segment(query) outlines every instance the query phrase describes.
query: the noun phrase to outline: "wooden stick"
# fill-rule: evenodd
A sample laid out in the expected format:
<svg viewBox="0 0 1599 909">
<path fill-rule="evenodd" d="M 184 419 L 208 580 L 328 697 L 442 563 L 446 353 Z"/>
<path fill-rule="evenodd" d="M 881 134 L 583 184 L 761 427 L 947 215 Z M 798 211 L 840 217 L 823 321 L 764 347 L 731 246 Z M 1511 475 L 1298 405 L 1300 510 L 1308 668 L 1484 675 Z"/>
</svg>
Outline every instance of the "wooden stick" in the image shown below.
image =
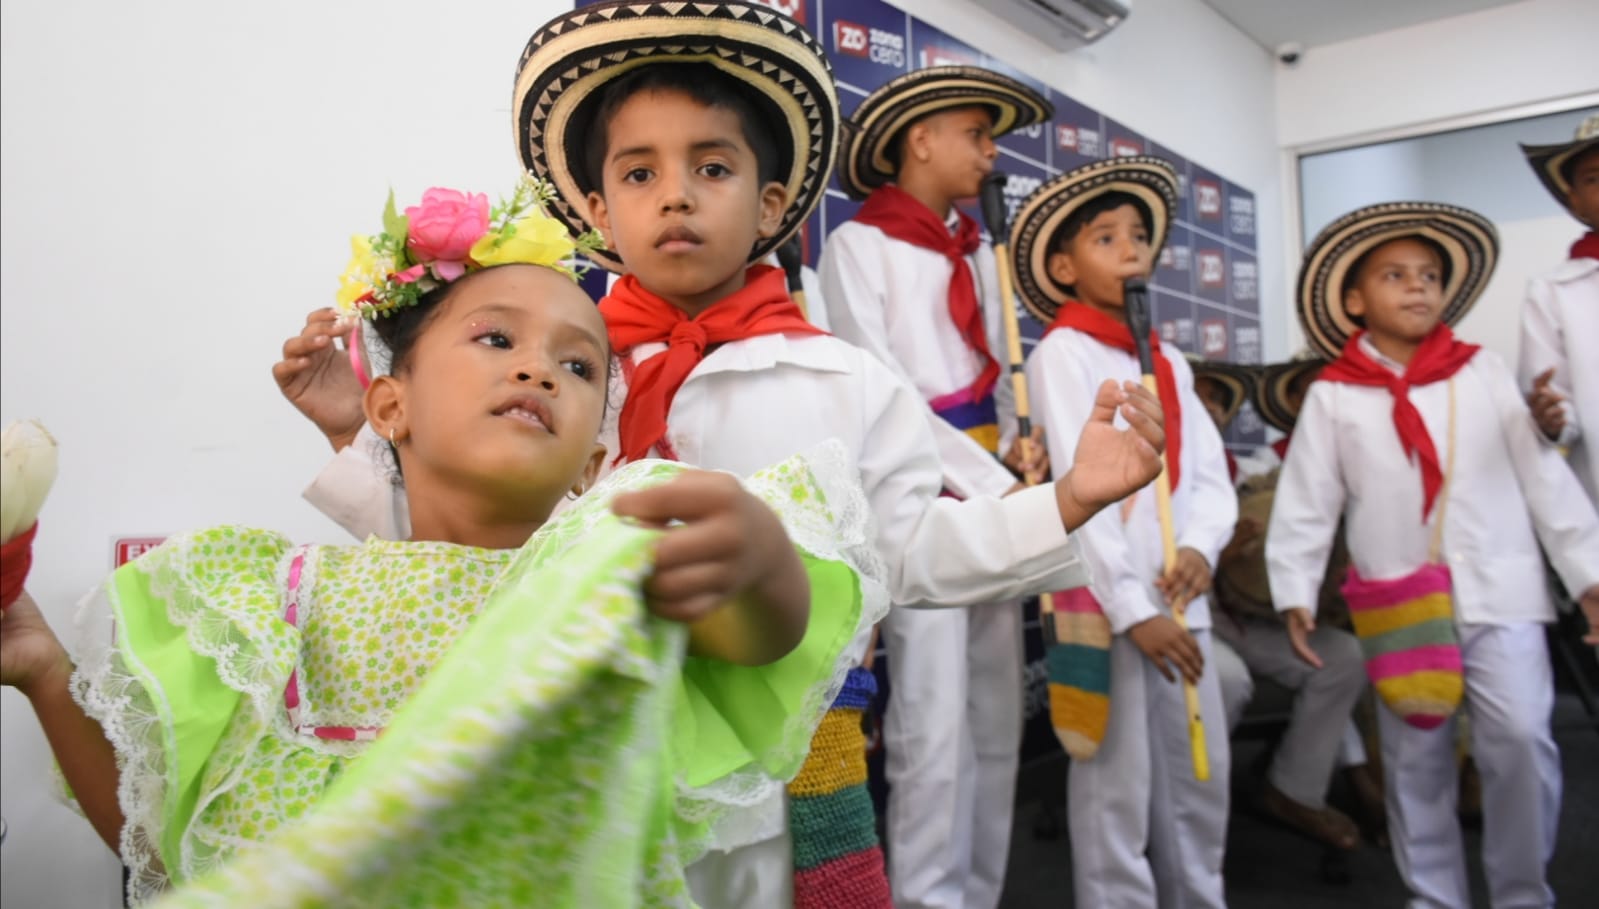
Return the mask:
<svg viewBox="0 0 1599 909">
<path fill-rule="evenodd" d="M 1015 305 L 1014 284 L 1008 247 L 1008 233 L 1002 189 L 1008 179 L 1004 173 L 993 170 L 983 181 L 981 193 L 982 213 L 991 237 L 996 260 L 1003 328 L 1005 332 L 1009 370 L 1015 401 L 1015 409 L 1024 460 L 1031 460 L 1034 452 L 1031 435 L 1030 406 L 1019 328 Z M 1040 620 L 1048 630 L 1046 645 L 1057 642 L 1053 598 L 1048 592 L 1039 596 Z M 1035 485 L 1024 470 L 1022 480 L 1028 486 Z"/>
<path fill-rule="evenodd" d="M 1125 283 L 1124 305 L 1130 330 L 1137 348 L 1144 387 L 1158 396 L 1158 386 L 1154 375 L 1146 286 L 1142 280 L 1132 279 Z M 1177 563 L 1177 552 L 1171 507 L 1170 465 L 1167 461 L 1168 446 L 1162 453 L 1162 469 L 1156 480 L 1156 503 L 1162 541 L 1164 574 L 1171 572 Z M 1198 781 L 1207 781 L 1210 777 L 1202 712 L 1196 685 L 1185 678 L 1183 684 L 1188 730 L 1195 776 Z M 1186 604 L 1174 605 L 1173 616 L 1180 628 L 1187 633 Z"/>
</svg>

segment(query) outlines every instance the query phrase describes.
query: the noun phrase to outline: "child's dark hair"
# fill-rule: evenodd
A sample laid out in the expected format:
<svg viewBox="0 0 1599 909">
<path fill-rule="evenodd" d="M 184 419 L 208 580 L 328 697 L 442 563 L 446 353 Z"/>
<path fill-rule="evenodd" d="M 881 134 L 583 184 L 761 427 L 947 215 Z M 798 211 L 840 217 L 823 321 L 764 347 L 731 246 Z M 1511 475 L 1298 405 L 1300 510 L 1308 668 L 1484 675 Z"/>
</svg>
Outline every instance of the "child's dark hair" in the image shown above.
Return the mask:
<svg viewBox="0 0 1599 909">
<path fill-rule="evenodd" d="M 743 137 L 752 149 L 758 164 L 758 177 L 761 185 L 781 179 L 791 166 L 791 153 L 785 154 L 783 145 L 775 138 L 786 133 L 780 112 L 768 100 L 724 71 L 709 63 L 659 63 L 640 67 L 611 81 L 603 90 L 598 106 L 587 129 L 573 131 L 588 139 L 582 160 L 589 189 L 602 192 L 604 163 L 609 150 L 609 125 L 626 102 L 637 94 L 657 91 L 678 92 L 707 107 L 720 108 L 732 112 L 739 121 Z"/>
<path fill-rule="evenodd" d="M 1096 196 L 1083 203 L 1064 220 L 1052 239 L 1052 251 L 1064 251 L 1091 222 L 1102 214 L 1118 209 L 1125 205 L 1131 205 L 1138 214 L 1145 231 L 1152 235 L 1154 227 L 1152 213 L 1146 203 L 1133 194 L 1117 190 L 1113 190 Z"/>
<path fill-rule="evenodd" d="M 1587 159 L 1599 156 L 1599 146 L 1593 146 L 1577 154 L 1568 157 L 1559 167 L 1559 173 L 1568 186 L 1574 182 L 1577 166 Z"/>
<path fill-rule="evenodd" d="M 370 321 L 369 325 L 390 352 L 389 374 L 399 374 L 409 367 L 411 354 L 425 330 L 454 292 L 477 275 L 504 266 L 498 265 L 473 271 L 452 282 L 444 284 L 422 294 L 414 305 L 404 307 Z M 392 467 L 390 479 L 395 485 L 403 485 L 397 453 L 388 440 L 382 440 L 383 452 Z M 605 382 L 606 394 L 602 396 L 602 420 L 610 408 L 611 387 L 614 357 L 606 351 L 605 364 Z"/>
<path fill-rule="evenodd" d="M 1441 265 L 1442 284 L 1447 285 L 1450 278 L 1451 261 L 1442 245 L 1430 238 L 1419 234 L 1409 234 L 1390 238 L 1375 245 L 1357 257 L 1344 274 L 1340 291 L 1341 296 L 1346 294 L 1355 286 L 1362 271 L 1373 253 L 1390 243 L 1400 240 L 1412 240 L 1420 243 L 1429 249 L 1438 259 Z M 1350 317 L 1363 325 L 1364 321 L 1356 317 Z"/>
<path fill-rule="evenodd" d="M 908 136 L 912 128 L 938 114 L 965 108 L 942 108 L 914 118 L 895 133 L 885 147 L 884 154 L 892 167 L 896 175 L 902 166 Z M 968 106 L 981 109 L 988 113 L 991 125 L 998 121 L 1000 114 L 997 109 L 988 105 L 975 103 Z"/>
</svg>

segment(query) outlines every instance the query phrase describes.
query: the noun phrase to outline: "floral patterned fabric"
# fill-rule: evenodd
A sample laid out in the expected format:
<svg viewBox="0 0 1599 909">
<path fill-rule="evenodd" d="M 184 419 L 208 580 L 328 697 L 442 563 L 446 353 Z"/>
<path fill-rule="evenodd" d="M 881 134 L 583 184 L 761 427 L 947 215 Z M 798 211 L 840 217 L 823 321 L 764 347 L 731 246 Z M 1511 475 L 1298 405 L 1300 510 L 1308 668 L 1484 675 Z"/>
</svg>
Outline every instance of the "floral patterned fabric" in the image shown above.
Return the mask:
<svg viewBox="0 0 1599 909">
<path fill-rule="evenodd" d="M 861 496 L 832 446 L 761 473 L 748 484 L 784 518 L 805 559 L 814 599 L 806 638 L 791 655 L 762 668 L 684 657 L 685 628 L 650 617 L 640 595 L 656 533 L 614 518 L 607 505 L 615 492 L 659 483 L 682 468 L 646 461 L 619 471 L 515 551 L 492 551 L 448 544 L 369 541 L 361 546 L 296 548 L 276 533 L 224 527 L 181 536 L 117 572 L 88 611 L 91 629 L 116 630 L 80 654 L 74 692 L 118 748 L 125 827 L 121 846 L 135 899 L 147 899 L 178 881 L 162 906 L 689 906 L 681 868 L 697 855 L 709 825 L 728 809 L 765 799 L 797 771 L 812 733 L 850 668 L 842 657 L 850 641 L 881 616 L 886 600 L 873 578 Z M 329 739 L 309 733 L 316 726 L 382 728 L 374 741 Z M 292 675 L 297 682 L 299 726 L 292 723 L 284 695 Z"/>
</svg>

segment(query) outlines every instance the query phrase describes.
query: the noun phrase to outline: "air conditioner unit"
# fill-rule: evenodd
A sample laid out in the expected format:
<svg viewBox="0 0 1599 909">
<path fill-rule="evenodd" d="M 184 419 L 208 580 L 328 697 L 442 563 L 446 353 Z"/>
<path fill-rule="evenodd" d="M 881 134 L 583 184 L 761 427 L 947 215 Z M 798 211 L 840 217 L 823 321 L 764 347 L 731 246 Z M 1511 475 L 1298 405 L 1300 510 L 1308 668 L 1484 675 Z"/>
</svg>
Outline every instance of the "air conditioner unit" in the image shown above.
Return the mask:
<svg viewBox="0 0 1599 909">
<path fill-rule="evenodd" d="M 1103 37 L 1130 15 L 1132 0 L 972 0 L 976 5 L 1055 47 L 1070 49 L 1091 43 Z"/>
</svg>

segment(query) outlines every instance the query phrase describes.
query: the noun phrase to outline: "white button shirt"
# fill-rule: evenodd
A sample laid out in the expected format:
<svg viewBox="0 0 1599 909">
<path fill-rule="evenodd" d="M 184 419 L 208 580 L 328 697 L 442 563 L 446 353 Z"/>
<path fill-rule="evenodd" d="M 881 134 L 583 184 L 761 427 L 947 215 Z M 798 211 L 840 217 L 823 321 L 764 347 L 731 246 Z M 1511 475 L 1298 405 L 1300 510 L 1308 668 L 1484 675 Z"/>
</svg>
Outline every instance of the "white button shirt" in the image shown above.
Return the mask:
<svg viewBox="0 0 1599 909">
<path fill-rule="evenodd" d="M 818 267 L 830 328 L 841 338 L 868 351 L 927 401 L 968 388 L 980 374 L 984 363 L 963 338 L 948 311 L 949 284 L 955 267 L 943 254 L 891 238 L 878 228 L 849 220 L 829 233 Z M 1015 483 L 1015 477 L 966 433 L 939 418 L 933 428 L 948 487 L 959 496 L 1001 495 Z M 993 248 L 986 243 L 965 259 L 973 274 L 990 350 L 1001 369 L 995 391 L 1000 433 L 1014 435 L 1014 397 L 1005 367 L 1006 351 L 1001 325 Z M 953 232 L 956 222 L 953 213 L 947 224 Z"/>
<path fill-rule="evenodd" d="M 1153 582 L 1163 572 L 1163 550 L 1153 484 L 1137 493 L 1125 515 L 1123 502 L 1105 508 L 1075 534 L 1090 569 L 1091 590 L 1117 635 L 1154 616 L 1170 614 Z M 1045 428 L 1052 463 L 1060 473 L 1070 466 L 1080 430 L 1089 416 L 1099 385 L 1105 380 L 1140 381 L 1140 369 L 1135 356 L 1113 348 L 1073 329 L 1049 331 L 1027 360 L 1027 374 L 1035 415 Z M 1194 389 L 1191 369 L 1179 350 L 1163 343 L 1162 350 L 1173 367 L 1183 411 L 1180 482 L 1172 497 L 1172 514 L 1177 546 L 1196 549 L 1214 570 L 1220 550 L 1232 535 L 1237 518 L 1237 497 L 1228 474 L 1222 440 Z M 1207 629 L 1212 625 L 1206 597 L 1190 602 L 1185 618 L 1192 629 Z M 1116 424 L 1126 425 L 1118 414 Z"/>
<path fill-rule="evenodd" d="M 1599 440 L 1593 437 L 1599 430 L 1599 260 L 1585 258 L 1567 261 L 1547 276 L 1530 281 L 1522 317 L 1518 371 L 1522 389 L 1530 390 L 1534 377 L 1552 367 L 1555 371 L 1550 387 L 1567 399 L 1564 405 L 1567 424 L 1558 442 L 1569 448 L 1569 461 L 1592 502 L 1599 503 Z"/>
<path fill-rule="evenodd" d="M 1545 588 L 1539 540 L 1568 588 L 1576 595 L 1599 581 L 1599 517 L 1556 450 L 1542 441 L 1509 369 L 1497 355 L 1483 349 L 1455 374 L 1456 413 L 1454 471 L 1439 499 L 1447 496 L 1441 558 L 1451 570 L 1456 619 L 1465 623 L 1507 624 L 1550 621 L 1555 616 Z M 1378 580 L 1403 577 L 1428 562 L 1434 520 L 1441 505 L 1423 522 L 1420 467 L 1405 456 L 1392 417 L 1393 400 L 1387 388 L 1318 381 L 1310 387 L 1278 485 L 1266 545 L 1269 582 L 1277 609 L 1316 607 L 1318 588 L 1340 514 L 1346 515 L 1346 537 L 1353 566 L 1364 578 Z M 1447 472 L 1449 453 L 1448 380 L 1410 388 L 1409 397 L 1421 415 Z M 1376 351 L 1367 338 L 1366 353 L 1398 374 L 1403 368 Z"/>
<path fill-rule="evenodd" d="M 1085 584 L 1085 568 L 1062 524 L 1052 486 L 1028 489 L 1002 499 L 983 497 L 960 501 L 939 497 L 945 476 L 932 435 L 932 414 L 919 395 L 868 353 L 830 336 L 765 335 L 720 345 L 697 365 L 676 394 L 668 415 L 668 441 L 684 464 L 746 475 L 836 437 L 855 461 L 876 524 L 878 549 L 889 575 L 884 580 L 894 604 L 962 606 L 1012 599 Z M 372 434 L 366 431 L 305 490 L 305 498 L 358 536 L 404 537 L 403 490 L 388 483 L 387 472 L 373 458 Z M 618 450 L 613 415 L 601 440 L 612 454 Z M 663 349 L 664 345 L 644 345 L 632 353 L 636 363 Z M 612 401 L 619 408 L 626 389 Z"/>
</svg>

